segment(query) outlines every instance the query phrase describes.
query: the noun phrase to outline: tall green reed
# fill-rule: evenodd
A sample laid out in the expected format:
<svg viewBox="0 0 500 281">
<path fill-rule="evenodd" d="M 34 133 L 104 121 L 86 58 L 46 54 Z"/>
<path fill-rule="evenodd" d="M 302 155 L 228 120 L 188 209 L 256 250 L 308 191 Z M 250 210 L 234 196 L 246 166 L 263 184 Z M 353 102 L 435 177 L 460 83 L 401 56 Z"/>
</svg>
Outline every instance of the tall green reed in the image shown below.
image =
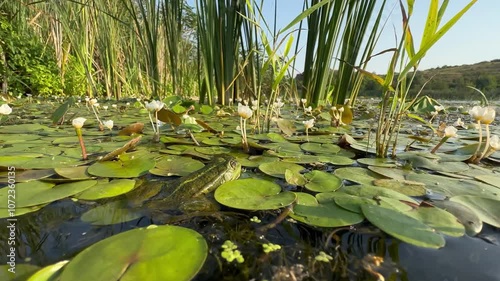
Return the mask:
<svg viewBox="0 0 500 281">
<path fill-rule="evenodd" d="M 406 104 L 406 99 L 420 62 L 424 57 L 428 50 L 448 32 L 451 28 L 478 0 L 472 0 L 449 20 L 445 24 L 440 27 L 441 21 L 448 5 L 448 0 L 443 1 L 440 6 L 439 0 L 431 0 L 429 4 L 429 8 L 425 25 L 419 49 L 415 49 L 413 36 L 410 27 L 410 20 L 413 13 L 414 0 L 406 0 L 406 7 L 401 0 L 399 1 L 402 17 L 403 35 L 394 51 L 386 76 L 383 78 L 375 74 L 359 69 L 364 74 L 378 82 L 384 89 L 379 116 L 378 125 L 376 135 L 376 151 L 377 157 L 387 157 L 390 148 L 394 157 L 396 153 L 397 138 L 402 119 L 406 114 L 411 102 Z M 399 69 L 399 73 L 395 72 Z"/>
</svg>

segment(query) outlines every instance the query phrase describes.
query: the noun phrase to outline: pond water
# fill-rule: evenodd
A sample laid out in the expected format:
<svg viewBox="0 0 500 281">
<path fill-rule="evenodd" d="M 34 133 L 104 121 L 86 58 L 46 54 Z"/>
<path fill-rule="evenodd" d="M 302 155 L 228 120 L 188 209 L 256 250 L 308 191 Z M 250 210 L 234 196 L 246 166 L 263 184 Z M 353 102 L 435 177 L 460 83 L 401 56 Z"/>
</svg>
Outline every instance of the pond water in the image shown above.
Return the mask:
<svg viewBox="0 0 500 281">
<path fill-rule="evenodd" d="M 287 208 L 260 211 L 240 210 L 220 205 L 220 211 L 209 213 L 178 214 L 165 216 L 161 212 L 143 215 L 127 221 L 98 226 L 82 220 L 82 215 L 97 207 L 120 200 L 124 195 L 101 200 L 76 200 L 74 195 L 49 202 L 39 210 L 17 217 L 15 233 L 17 263 L 45 266 L 73 258 L 83 250 L 97 242 L 126 231 L 154 224 L 164 224 L 166 219 L 172 224 L 192 229 L 201 234 L 208 243 L 209 251 L 206 262 L 193 280 L 384 280 L 417 281 L 421 280 L 454 281 L 482 280 L 489 281 L 500 280 L 500 229 L 485 223 L 480 233 L 473 237 L 466 234 L 458 237 L 445 236 L 446 245 L 438 249 L 423 248 L 396 239 L 364 220 L 360 223 L 338 227 L 316 227 L 288 217 L 279 217 Z M 45 107 L 34 105 L 18 108 L 20 116 L 28 116 L 18 121 L 11 119 L 0 126 L 0 165 L 6 168 L 12 165 L 18 166 L 18 178 L 24 168 L 28 171 L 39 171 L 93 163 L 81 161 L 79 147 L 70 124 L 53 127 L 48 120 L 40 116 L 41 112 L 53 111 L 57 104 Z M 168 155 L 177 154 L 206 163 L 211 154 L 232 153 L 241 161 L 247 161 L 240 151 L 238 135 L 228 130 L 226 143 L 216 142 L 216 136 L 202 132 L 193 134 L 207 149 L 177 152 L 182 145 L 192 146 L 191 138 L 186 134 L 175 134 L 172 130 L 164 129 L 165 139 L 159 144 L 151 144 L 152 129 L 145 126 L 145 137 L 137 150 L 153 155 L 149 159 L 158 163 Z M 296 162 L 306 169 L 300 173 L 306 174 L 313 170 L 320 170 L 331 174 L 342 168 L 354 167 L 368 171 L 363 161 L 367 155 L 358 149 L 340 148 L 335 155 L 339 157 L 321 164 L 301 158 Z M 97 131 L 95 121 L 83 128 L 90 155 L 105 154 L 123 145 L 128 138 Z M 252 154 L 292 159 L 298 155 L 294 144 L 275 146 L 279 141 L 275 135 L 256 135 L 254 141 L 266 147 L 252 147 Z M 292 184 L 283 176 L 270 176 L 251 163 L 244 162 L 241 179 L 264 179 L 277 184 L 286 191 L 316 193 L 302 186 Z M 473 173 L 497 175 L 496 153 L 489 163 L 476 170 L 453 172 L 428 170 L 431 164 L 410 158 L 416 172 L 436 175 L 455 174 L 467 182 Z M 311 135 L 312 142 L 332 143 L 331 134 L 337 134 L 335 140 L 345 132 L 362 132 L 367 129 L 366 122 L 354 123 L 353 127 L 345 130 L 331 129 L 326 121 L 315 125 L 320 129 Z M 147 114 L 139 107 L 126 112 L 105 111 L 100 118 L 116 118 L 119 128 L 138 121 L 147 122 Z M 229 263 L 221 258 L 221 247 L 226 240 L 233 241 L 246 259 L 243 263 Z M 217 130 L 232 127 L 239 123 L 237 118 L 217 118 L 211 115 L 195 114 L 196 118 L 201 119 Z M 463 138 L 458 142 L 449 142 L 442 147 L 449 152 L 471 143 L 478 133 L 468 129 L 461 132 Z M 148 173 L 139 177 L 130 177 L 145 185 L 154 182 L 169 182 L 177 176 L 164 177 Z M 0 241 L 8 241 L 12 233 L 7 227 L 9 221 L 4 217 L 0 222 Z M 344 177 L 342 191 L 357 183 L 356 176 L 362 182 L 367 174 Z M 11 248 L 4 243 L 0 250 L 0 263 L 6 265 Z M 267 254 L 262 252 L 263 243 L 273 243 L 281 246 L 280 250 Z M 301 155 L 321 155 L 311 146 L 302 146 Z M 116 219 L 124 214 L 108 208 L 103 217 Z M 92 115 L 82 106 L 69 110 L 75 118 L 77 112 L 84 112 L 90 119 Z M 462 169 L 458 162 L 440 162 L 449 169 Z M 5 170 L 0 188 L 7 189 L 8 174 Z M 53 171 L 48 178 L 57 183 L 61 176 Z M 322 251 L 330 258 L 326 263 L 317 259 Z M 27 155 L 40 153 L 35 159 L 50 159 L 51 163 L 33 159 Z M 268 229 L 263 228 L 279 219 L 284 219 Z M 416 150 L 430 146 L 423 144 L 415 144 Z M 21 127 L 22 123 L 32 123 L 34 127 Z M 261 219 L 259 223 L 249 220 L 255 216 Z M 305 143 L 305 137 L 301 136 L 296 142 Z M 16 158 L 27 157 L 25 163 Z M 449 192 L 440 181 L 444 193 Z M 337 149 L 325 145 L 322 149 Z M 413 129 L 411 122 L 405 128 Z M 397 165 L 401 172 L 404 165 Z M 455 112 L 454 117 L 464 115 Z M 492 132 L 499 131 L 493 126 Z M 457 180 L 450 177 L 448 181 Z M 28 121 L 32 117 L 37 120 Z"/>
</svg>

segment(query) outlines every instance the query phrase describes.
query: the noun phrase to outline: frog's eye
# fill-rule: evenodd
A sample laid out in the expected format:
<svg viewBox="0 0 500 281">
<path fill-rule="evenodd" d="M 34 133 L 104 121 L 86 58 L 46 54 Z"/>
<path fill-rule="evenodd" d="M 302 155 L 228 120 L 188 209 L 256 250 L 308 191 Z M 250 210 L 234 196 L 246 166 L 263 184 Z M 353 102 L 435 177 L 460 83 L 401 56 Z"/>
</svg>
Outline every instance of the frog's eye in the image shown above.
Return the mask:
<svg viewBox="0 0 500 281">
<path fill-rule="evenodd" d="M 234 168 L 236 168 L 238 166 L 238 162 L 237 161 L 233 159 L 234 160 L 230 160 L 230 162 L 229 162 L 231 167 Z"/>
</svg>

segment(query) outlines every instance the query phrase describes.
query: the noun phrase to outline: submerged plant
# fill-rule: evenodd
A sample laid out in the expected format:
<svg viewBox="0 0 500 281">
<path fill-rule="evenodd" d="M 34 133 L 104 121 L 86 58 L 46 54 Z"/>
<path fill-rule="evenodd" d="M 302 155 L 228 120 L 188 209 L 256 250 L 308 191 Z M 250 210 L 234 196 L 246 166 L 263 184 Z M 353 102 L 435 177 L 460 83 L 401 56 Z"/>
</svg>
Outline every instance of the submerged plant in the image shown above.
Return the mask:
<svg viewBox="0 0 500 281">
<path fill-rule="evenodd" d="M 264 253 L 266 253 L 266 254 L 271 252 L 276 251 L 281 249 L 281 246 L 276 244 L 271 243 L 267 243 L 262 245 Z"/>
<path fill-rule="evenodd" d="M 78 137 L 82 152 L 82 158 L 83 160 L 87 160 L 87 154 L 83 139 L 81 128 L 82 128 L 86 119 L 82 117 L 77 118 L 73 119 L 72 124 L 75 129 L 77 136 Z"/>
</svg>

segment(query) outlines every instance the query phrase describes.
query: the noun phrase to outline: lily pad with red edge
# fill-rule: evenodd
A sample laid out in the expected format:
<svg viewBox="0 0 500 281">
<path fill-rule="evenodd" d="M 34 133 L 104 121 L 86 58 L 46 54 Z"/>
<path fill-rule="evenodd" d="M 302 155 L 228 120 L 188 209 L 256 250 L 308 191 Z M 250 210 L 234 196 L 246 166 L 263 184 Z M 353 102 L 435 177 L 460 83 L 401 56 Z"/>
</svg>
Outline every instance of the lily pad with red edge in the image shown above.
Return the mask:
<svg viewBox="0 0 500 281">
<path fill-rule="evenodd" d="M 215 198 L 219 203 L 229 207 L 246 210 L 272 210 L 285 207 L 295 202 L 296 198 L 295 193 L 288 191 L 282 192 L 280 186 L 273 182 L 266 180 L 249 178 L 226 182 L 217 189 L 214 194 Z"/>
<path fill-rule="evenodd" d="M 191 229 L 168 225 L 160 226 L 152 225 L 146 228 L 140 228 L 124 232 L 98 242 L 83 250 L 66 265 L 60 277 L 60 281 L 89 280 L 114 281 L 153 280 L 190 280 L 196 275 L 203 265 L 207 256 L 208 248 L 206 241 L 201 235 Z"/>
</svg>

